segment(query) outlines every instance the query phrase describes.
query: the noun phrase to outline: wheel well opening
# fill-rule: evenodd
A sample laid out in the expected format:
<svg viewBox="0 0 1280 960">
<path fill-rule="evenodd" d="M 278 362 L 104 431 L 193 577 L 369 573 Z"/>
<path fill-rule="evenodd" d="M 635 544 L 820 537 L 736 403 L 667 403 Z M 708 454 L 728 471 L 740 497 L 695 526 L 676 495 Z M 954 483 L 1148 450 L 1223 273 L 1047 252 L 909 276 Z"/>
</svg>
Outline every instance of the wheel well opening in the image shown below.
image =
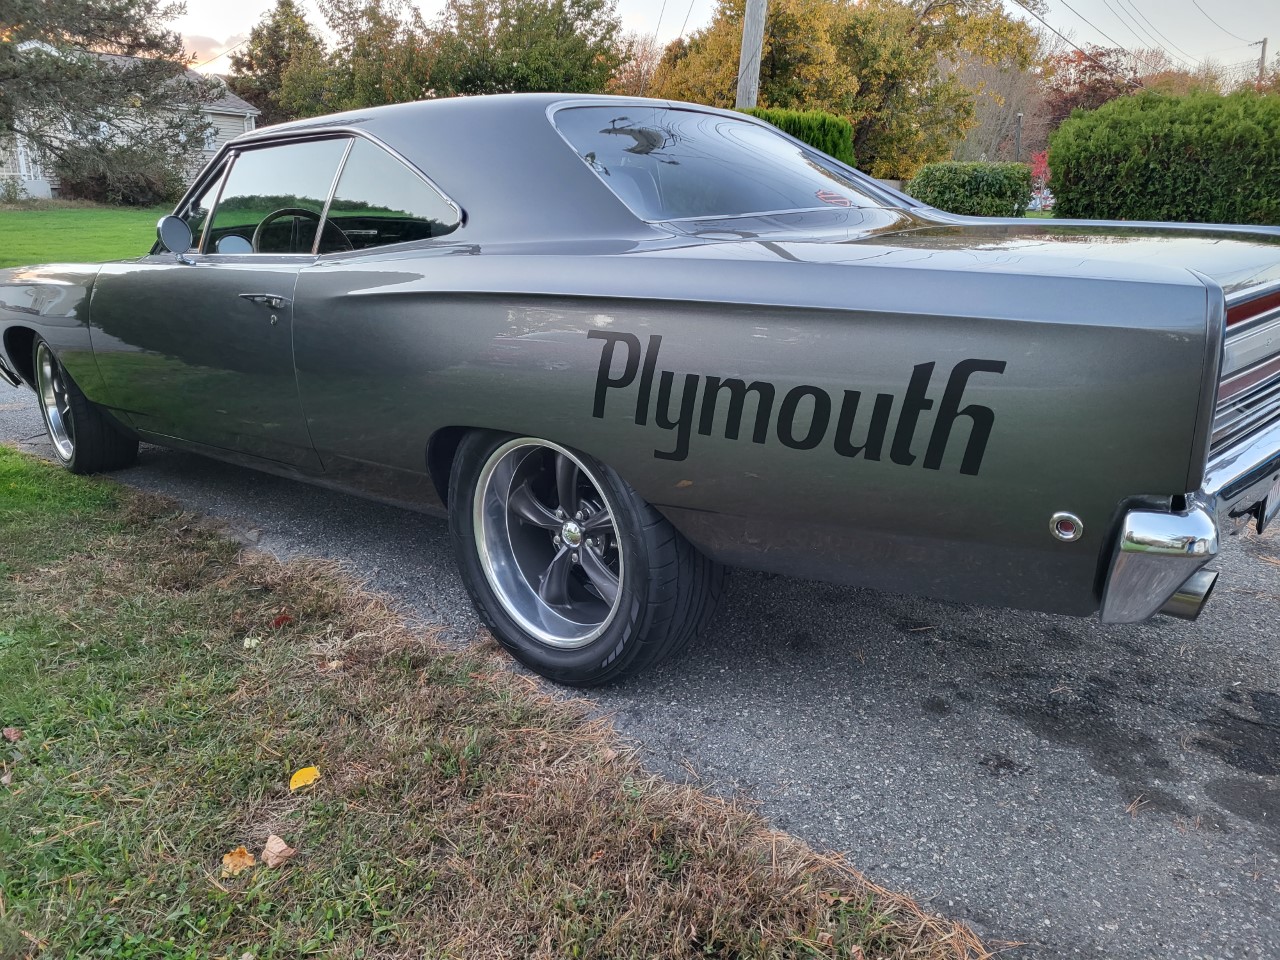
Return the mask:
<svg viewBox="0 0 1280 960">
<path fill-rule="evenodd" d="M 447 506 L 452 465 L 462 439 L 471 428 L 459 426 L 451 426 L 437 430 L 430 439 L 427 446 L 427 468 L 442 504 Z"/>
<path fill-rule="evenodd" d="M 14 370 L 29 386 L 33 386 L 35 381 L 33 351 L 35 331 L 24 327 L 13 327 L 5 332 L 4 339 L 5 351 L 12 363 Z"/>
</svg>

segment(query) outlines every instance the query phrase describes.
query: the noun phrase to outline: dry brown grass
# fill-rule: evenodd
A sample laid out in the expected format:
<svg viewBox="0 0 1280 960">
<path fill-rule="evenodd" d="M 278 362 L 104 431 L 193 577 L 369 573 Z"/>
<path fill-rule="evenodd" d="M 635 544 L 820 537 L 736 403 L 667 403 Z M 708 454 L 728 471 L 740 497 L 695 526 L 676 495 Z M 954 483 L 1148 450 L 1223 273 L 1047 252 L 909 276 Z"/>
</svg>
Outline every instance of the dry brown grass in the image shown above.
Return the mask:
<svg viewBox="0 0 1280 960">
<path fill-rule="evenodd" d="M 47 955 L 179 957 L 195 956 L 458 957 L 811 957 L 978 958 L 992 955 L 967 927 L 924 911 L 908 897 L 874 884 L 839 857 L 816 852 L 738 805 L 651 776 L 608 724 L 493 661 L 491 645 L 449 650 L 330 563 L 280 563 L 245 552 L 160 500 L 120 492 L 119 505 L 76 527 L 57 557 L 15 547 L 0 514 L 0 562 L 11 572 L 0 597 L 0 633 L 20 640 L 0 650 L 0 699 L 23 692 L 0 718 L 32 733 L 5 763 L 17 776 L 0 803 L 25 858 L 16 869 L 0 867 L 0 894 L 10 927 L 47 946 Z M 257 851 L 273 832 L 300 850 L 288 866 L 217 879 L 219 856 L 240 844 Z M 290 794 L 288 772 L 309 763 L 324 773 L 314 790 Z M 100 930 L 108 911 L 116 930 Z"/>
</svg>

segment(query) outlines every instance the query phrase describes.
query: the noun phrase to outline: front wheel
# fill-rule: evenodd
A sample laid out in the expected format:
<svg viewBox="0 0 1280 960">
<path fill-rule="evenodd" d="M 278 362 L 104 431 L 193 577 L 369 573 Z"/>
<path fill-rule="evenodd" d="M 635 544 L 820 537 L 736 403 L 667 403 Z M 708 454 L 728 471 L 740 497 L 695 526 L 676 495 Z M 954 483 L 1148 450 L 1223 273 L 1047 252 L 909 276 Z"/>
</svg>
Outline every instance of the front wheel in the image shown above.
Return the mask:
<svg viewBox="0 0 1280 960">
<path fill-rule="evenodd" d="M 724 569 L 705 558 L 611 469 L 583 453 L 537 438 L 473 431 L 459 445 L 450 480 L 451 530 L 463 578 L 480 616 L 504 647 L 529 668 L 557 682 L 578 686 L 606 683 L 655 665 L 680 651 L 708 620 L 721 591 Z"/>
<path fill-rule="evenodd" d="M 36 339 L 34 346 L 35 387 L 46 430 L 58 461 L 73 473 L 88 474 L 127 467 L 136 461 L 139 446 L 137 438 L 124 432 L 102 409 L 88 400 L 68 375 L 44 339 Z"/>
</svg>

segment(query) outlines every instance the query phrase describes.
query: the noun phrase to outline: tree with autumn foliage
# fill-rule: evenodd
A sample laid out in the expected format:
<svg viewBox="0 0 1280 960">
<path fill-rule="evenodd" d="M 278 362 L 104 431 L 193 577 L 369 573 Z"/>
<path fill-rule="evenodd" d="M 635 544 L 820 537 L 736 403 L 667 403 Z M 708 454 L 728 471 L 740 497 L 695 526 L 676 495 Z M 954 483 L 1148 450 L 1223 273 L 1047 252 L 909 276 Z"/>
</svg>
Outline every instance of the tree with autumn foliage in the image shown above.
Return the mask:
<svg viewBox="0 0 1280 960">
<path fill-rule="evenodd" d="M 1046 68 L 1047 82 L 1046 99 L 1050 129 L 1057 129 L 1076 109 L 1091 110 L 1140 88 L 1138 70 L 1131 55 L 1120 49 L 1090 46 L 1063 51 L 1049 58 Z"/>
<path fill-rule="evenodd" d="M 760 105 L 768 108 L 818 109 L 848 118 L 854 124 L 854 151 L 860 164 L 878 177 L 908 177 L 925 162 L 947 158 L 953 144 L 974 120 L 973 93 L 944 65 L 962 54 L 979 59 L 1028 65 L 1036 53 L 1037 39 L 1027 23 L 1008 14 L 997 0 L 773 0 L 768 13 L 761 64 Z M 668 48 L 651 87 L 655 95 L 728 107 L 734 103 L 745 0 L 720 0 L 710 25 Z"/>
</svg>

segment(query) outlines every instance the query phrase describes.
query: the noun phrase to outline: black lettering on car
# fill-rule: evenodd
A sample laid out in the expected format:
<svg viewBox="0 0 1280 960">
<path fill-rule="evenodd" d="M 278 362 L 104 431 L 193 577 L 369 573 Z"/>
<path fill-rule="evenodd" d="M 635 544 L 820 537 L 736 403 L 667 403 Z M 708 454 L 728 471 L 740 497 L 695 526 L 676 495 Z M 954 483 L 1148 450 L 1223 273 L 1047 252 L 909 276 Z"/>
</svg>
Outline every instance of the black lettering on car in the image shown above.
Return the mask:
<svg viewBox="0 0 1280 960">
<path fill-rule="evenodd" d="M 688 457 L 695 421 L 697 435 L 712 436 L 718 409 L 725 409 L 724 438 L 743 441 L 742 430 L 749 395 L 755 400 L 749 440 L 757 445 L 766 443 L 771 433 L 786 447 L 808 452 L 827 440 L 836 403 L 824 388 L 808 384 L 795 385 L 784 393 L 774 421 L 775 401 L 781 389 L 773 383 L 688 373 L 657 369 L 662 336 L 652 334 L 642 352 L 640 337 L 624 332 L 588 331 L 587 338 L 603 340 L 594 393 L 592 416 L 603 420 L 610 390 L 625 390 L 638 380 L 633 420 L 638 427 L 648 425 L 652 406 L 653 425 L 676 435 L 671 449 L 654 449 L 654 458 L 683 462 Z M 914 365 L 900 402 L 894 394 L 876 393 L 864 432 L 858 429 L 859 409 L 864 408 L 862 390 L 844 389 L 831 435 L 832 449 L 841 457 L 882 461 L 886 439 L 890 438 L 889 460 L 895 464 L 939 471 L 957 419 L 969 420 L 969 432 L 958 472 L 977 476 L 995 424 L 995 410 L 979 404 L 961 405 L 970 379 L 977 374 L 1003 375 L 1007 361 L 968 358 L 957 363 L 948 375 L 922 461 L 913 449 L 921 415 L 936 406 L 929 393 L 937 363 L 930 361 Z M 620 360 L 614 354 L 621 343 L 627 352 Z M 651 404 L 655 376 L 658 383 L 656 403 Z M 899 407 L 896 423 L 890 425 L 895 404 Z"/>
</svg>

